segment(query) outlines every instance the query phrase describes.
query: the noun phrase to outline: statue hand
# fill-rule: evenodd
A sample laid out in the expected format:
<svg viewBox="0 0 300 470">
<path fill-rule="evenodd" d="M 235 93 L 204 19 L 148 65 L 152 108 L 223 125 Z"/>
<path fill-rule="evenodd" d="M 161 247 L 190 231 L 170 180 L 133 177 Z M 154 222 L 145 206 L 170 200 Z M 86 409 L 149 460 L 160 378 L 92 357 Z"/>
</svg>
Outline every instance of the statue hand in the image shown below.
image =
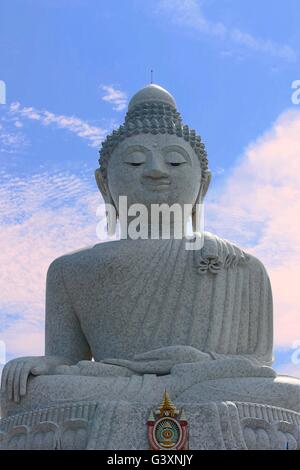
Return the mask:
<svg viewBox="0 0 300 470">
<path fill-rule="evenodd" d="M 223 378 L 252 377 L 256 378 L 260 377 L 269 378 L 276 378 L 276 372 L 270 367 L 254 363 L 248 358 L 241 356 L 235 356 L 237 357 L 219 358 L 215 359 L 209 365 L 208 363 L 180 364 L 175 365 L 172 369 L 171 374 L 181 378 L 179 379 L 185 383 L 195 383 L 207 380 L 211 380 Z"/>
<path fill-rule="evenodd" d="M 151 374 L 164 375 L 169 373 L 174 364 L 175 363 L 169 360 L 145 361 L 133 361 L 122 359 L 117 359 L 111 358 L 113 359 L 106 359 L 102 361 L 104 364 L 108 364 L 112 365 L 119 366 L 140 375 L 147 374 Z"/>
<path fill-rule="evenodd" d="M 24 357 L 11 360 L 5 366 L 2 373 L 1 386 L 1 392 L 6 394 L 8 399 L 16 402 L 20 401 L 21 397 L 26 395 L 28 378 L 30 374 L 35 375 L 43 375 L 52 374 L 57 365 L 67 361 L 67 360 L 53 356 L 39 356 L 35 357 Z"/>
<path fill-rule="evenodd" d="M 121 366 L 109 364 L 93 361 L 87 360 L 78 362 L 76 365 L 60 365 L 55 368 L 54 374 L 59 375 L 68 375 L 91 376 L 97 377 L 122 376 L 127 377 L 133 375 L 133 372 Z"/>
<path fill-rule="evenodd" d="M 213 360 L 210 355 L 190 346 L 179 346 L 172 346 L 160 348 L 135 355 L 132 360 L 114 359 L 106 359 L 102 361 L 104 363 L 117 365 L 125 367 L 134 372 L 140 374 L 153 374 L 162 375 L 169 374 L 173 366 L 177 364 L 186 363 L 205 362 Z"/>
<path fill-rule="evenodd" d="M 135 361 L 142 361 L 149 360 L 147 361 L 164 360 L 170 360 L 175 363 L 182 363 L 199 362 L 212 360 L 211 356 L 207 353 L 201 351 L 191 346 L 179 345 L 174 345 L 176 346 L 171 346 L 159 348 L 135 355 L 134 358 Z"/>
</svg>

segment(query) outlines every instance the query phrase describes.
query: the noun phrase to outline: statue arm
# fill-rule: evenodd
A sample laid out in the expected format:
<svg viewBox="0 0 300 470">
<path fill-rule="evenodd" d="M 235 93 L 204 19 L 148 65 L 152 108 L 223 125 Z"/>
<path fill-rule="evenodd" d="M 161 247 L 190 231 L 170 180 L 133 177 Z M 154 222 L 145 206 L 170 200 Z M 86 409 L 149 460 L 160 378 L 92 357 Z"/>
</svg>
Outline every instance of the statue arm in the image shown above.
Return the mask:
<svg viewBox="0 0 300 470">
<path fill-rule="evenodd" d="M 227 361 L 229 360 L 244 359 L 248 361 L 255 367 L 262 367 L 266 370 L 271 367 L 273 360 L 272 354 L 273 342 L 273 310 L 272 291 L 270 281 L 266 270 L 264 266 L 258 259 L 253 256 L 249 257 L 249 277 L 247 297 L 247 302 L 243 307 L 240 320 L 240 338 L 237 343 L 237 353 L 221 353 L 214 351 L 208 351 L 213 360 L 222 360 Z"/>
<path fill-rule="evenodd" d="M 91 359 L 90 349 L 81 329 L 79 321 L 74 311 L 64 282 L 62 270 L 62 257 L 52 263 L 49 268 L 47 277 L 46 298 L 46 347 L 45 356 L 25 357 L 17 358 L 10 361 L 4 367 L 1 379 L 1 393 L 9 400 L 19 402 L 22 396 L 26 395 L 28 378 L 31 375 L 45 375 L 56 374 L 56 370 L 61 366 L 71 366 L 79 361 Z"/>
<path fill-rule="evenodd" d="M 61 362 L 67 364 L 75 364 L 80 361 L 85 360 L 91 360 L 92 357 L 89 345 L 86 339 L 68 293 L 63 274 L 63 258 L 59 258 L 50 265 L 47 276 L 46 291 L 46 313 L 45 336 L 45 355 L 60 357 L 68 362 Z"/>
</svg>

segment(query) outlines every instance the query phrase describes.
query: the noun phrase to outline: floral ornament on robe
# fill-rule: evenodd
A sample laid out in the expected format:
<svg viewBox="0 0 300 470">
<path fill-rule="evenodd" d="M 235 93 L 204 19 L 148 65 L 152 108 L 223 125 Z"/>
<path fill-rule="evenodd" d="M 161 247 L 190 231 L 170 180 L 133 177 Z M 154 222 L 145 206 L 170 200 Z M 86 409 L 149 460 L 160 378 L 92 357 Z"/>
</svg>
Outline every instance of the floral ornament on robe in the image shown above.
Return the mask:
<svg viewBox="0 0 300 470">
<path fill-rule="evenodd" d="M 218 273 L 222 267 L 222 262 L 215 257 L 202 258 L 202 256 L 199 261 L 199 264 L 197 265 L 198 271 L 200 274 L 204 274 L 208 271 L 209 271 L 213 274 L 218 274 Z"/>
<path fill-rule="evenodd" d="M 195 251 L 195 264 L 199 274 L 204 274 L 208 273 L 217 274 L 223 269 L 233 268 L 241 264 L 245 264 L 248 260 L 248 255 L 243 250 L 220 238 L 205 231 L 204 237 L 204 241 L 202 249 L 198 251 Z"/>
</svg>

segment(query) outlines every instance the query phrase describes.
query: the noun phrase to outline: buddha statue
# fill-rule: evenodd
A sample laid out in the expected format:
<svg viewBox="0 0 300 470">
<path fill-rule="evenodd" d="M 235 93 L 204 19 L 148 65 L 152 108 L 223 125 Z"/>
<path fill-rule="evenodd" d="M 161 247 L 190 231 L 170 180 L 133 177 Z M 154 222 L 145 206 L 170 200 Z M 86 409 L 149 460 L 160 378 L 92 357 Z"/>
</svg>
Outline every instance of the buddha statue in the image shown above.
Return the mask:
<svg viewBox="0 0 300 470">
<path fill-rule="evenodd" d="M 165 388 L 177 406 L 183 404 L 190 423 L 190 448 L 284 448 L 286 441 L 292 449 L 299 445 L 300 405 L 300 379 L 278 375 L 272 367 L 273 329 L 272 293 L 267 272 L 260 261 L 232 243 L 208 232 L 194 235 L 202 240 L 200 249 L 187 249 L 186 217 L 180 222 L 184 227 L 182 238 L 174 236 L 174 222 L 169 221 L 169 237 L 162 236 L 161 220 L 152 219 L 150 210 L 153 205 L 164 204 L 190 208 L 187 214 L 197 227 L 197 207 L 203 203 L 211 179 L 205 147 L 199 135 L 183 123 L 172 94 L 157 85 L 151 84 L 140 90 L 130 101 L 124 124 L 105 139 L 100 152 L 100 166 L 96 171 L 97 185 L 108 208 L 115 208 L 116 218 L 109 209 L 108 226 L 110 234 L 116 230 L 116 219 L 121 217 L 120 198 L 126 196 L 128 207 L 140 204 L 149 210 L 148 226 L 141 237 L 131 237 L 128 223 L 121 225 L 121 238 L 96 245 L 58 258 L 48 268 L 46 294 L 45 356 L 25 357 L 12 360 L 4 368 L 2 376 L 1 401 L 0 448 L 21 448 L 147 448 L 145 423 L 151 407 L 159 404 Z"/>
</svg>

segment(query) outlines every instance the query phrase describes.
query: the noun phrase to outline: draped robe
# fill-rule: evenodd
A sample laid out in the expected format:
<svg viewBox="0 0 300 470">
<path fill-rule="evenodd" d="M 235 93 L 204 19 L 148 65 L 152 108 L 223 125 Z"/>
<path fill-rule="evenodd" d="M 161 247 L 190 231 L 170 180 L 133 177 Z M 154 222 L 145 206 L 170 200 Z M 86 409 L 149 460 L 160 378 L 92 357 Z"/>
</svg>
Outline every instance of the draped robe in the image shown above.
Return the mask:
<svg viewBox="0 0 300 470">
<path fill-rule="evenodd" d="M 102 244 L 59 258 L 53 262 L 48 271 L 46 305 L 46 355 L 68 358 L 75 366 L 63 366 L 63 370 L 29 380 L 28 392 L 18 405 L 4 398 L 2 409 L 3 417 L 25 411 L 71 402 L 96 401 L 103 412 L 118 402 L 157 403 L 166 387 L 173 398 L 189 403 L 231 400 L 248 401 L 299 410 L 299 380 L 287 377 L 278 377 L 270 367 L 260 367 L 272 362 L 272 296 L 268 276 L 261 262 L 230 243 L 206 232 L 202 250 L 186 250 L 186 240 L 124 240 Z M 169 351 L 168 346 L 179 346 L 179 359 L 166 374 L 148 370 L 137 374 L 124 364 L 124 359 L 136 364 L 135 354 L 162 348 Z M 180 357 L 181 351 L 186 351 L 188 345 L 209 355 L 196 363 Z"/>
<path fill-rule="evenodd" d="M 204 244 L 201 250 L 186 250 L 186 240 L 124 240 L 105 243 L 60 258 L 53 262 L 49 269 L 47 283 L 46 334 L 46 354 L 68 357 L 75 362 L 93 357 L 97 361 L 107 358 L 131 358 L 134 354 L 171 345 L 189 345 L 216 357 L 244 356 L 269 366 L 272 360 L 272 297 L 269 279 L 265 269 L 261 262 L 232 244 L 209 233 L 205 233 Z"/>
<path fill-rule="evenodd" d="M 84 361 L 87 367 L 68 366 L 61 372 L 30 378 L 26 395 L 19 404 L 2 397 L 2 416 L 9 416 L 38 409 L 42 410 L 59 408 L 60 412 L 74 403 L 80 409 L 86 404 L 97 404 L 91 437 L 97 448 L 113 448 L 112 430 L 118 429 L 119 416 L 124 416 L 124 409 L 131 411 L 128 423 L 135 427 L 140 425 L 140 415 L 133 419 L 132 411 L 138 409 L 149 413 L 149 407 L 158 404 L 166 388 L 172 398 L 188 407 L 205 403 L 230 401 L 259 403 L 300 412 L 300 380 L 287 377 L 275 377 L 271 368 L 259 365 L 270 365 L 272 358 L 272 298 L 269 280 L 264 267 L 255 257 L 248 255 L 232 244 L 206 232 L 203 249 L 195 251 L 186 250 L 186 240 L 129 240 L 99 244 L 92 248 L 64 256 L 53 262 L 49 269 L 47 282 L 46 335 L 46 354 L 69 358 L 73 364 L 93 357 L 96 362 Z M 180 361 L 166 374 L 147 373 L 127 375 L 126 367 L 97 363 L 105 358 L 132 359 L 134 354 L 170 346 L 191 346 L 213 357 L 199 362 Z M 109 367 L 98 374 L 92 370 L 99 365 Z M 111 424 L 103 429 L 103 422 Z"/>
</svg>

